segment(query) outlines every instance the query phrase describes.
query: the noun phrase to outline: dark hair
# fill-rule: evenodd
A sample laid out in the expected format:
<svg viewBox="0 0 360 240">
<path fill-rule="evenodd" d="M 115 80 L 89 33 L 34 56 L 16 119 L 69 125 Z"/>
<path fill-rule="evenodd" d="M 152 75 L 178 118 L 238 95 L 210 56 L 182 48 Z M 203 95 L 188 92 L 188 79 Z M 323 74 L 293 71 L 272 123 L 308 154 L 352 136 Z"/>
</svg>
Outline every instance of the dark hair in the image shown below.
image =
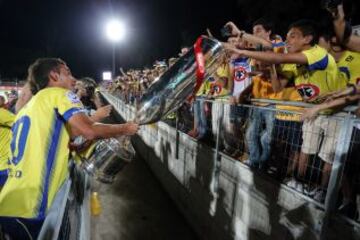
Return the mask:
<svg viewBox="0 0 360 240">
<path fill-rule="evenodd" d="M 310 43 L 312 46 L 318 43 L 319 37 L 318 28 L 315 22 L 311 20 L 303 19 L 304 20 L 300 20 L 293 23 L 289 26 L 289 30 L 292 28 L 296 28 L 300 30 L 305 38 L 306 35 L 307 36 L 312 36 L 312 39 Z"/>
<path fill-rule="evenodd" d="M 97 86 L 97 84 L 95 80 L 89 77 L 85 77 L 78 80 L 84 83 L 84 87 L 86 92 L 86 96 L 81 97 L 81 101 L 86 108 L 95 109 L 96 109 L 96 107 L 94 103 L 95 94 L 95 90 Z"/>
<path fill-rule="evenodd" d="M 89 77 L 85 77 L 80 79 L 79 80 L 83 82 L 84 82 L 85 85 L 91 85 L 95 87 L 97 87 L 98 84 L 97 84 L 95 80 Z"/>
<path fill-rule="evenodd" d="M 84 87 L 86 91 L 86 93 L 89 98 L 93 98 L 97 84 L 95 80 L 89 77 L 85 77 L 78 80 L 84 83 Z"/>
<path fill-rule="evenodd" d="M 28 71 L 27 81 L 29 82 L 32 94 L 35 94 L 39 91 L 47 87 L 47 86 L 49 82 L 49 75 L 51 71 L 55 71 L 59 72 L 59 66 L 61 65 L 65 65 L 66 63 L 62 60 L 58 58 L 38 58 L 34 63 L 29 66 Z"/>
<path fill-rule="evenodd" d="M 264 18 L 261 18 L 257 19 L 257 20 L 253 22 L 252 27 L 257 26 L 255 25 L 260 25 L 268 32 L 273 30 L 273 23 L 270 21 Z"/>
</svg>

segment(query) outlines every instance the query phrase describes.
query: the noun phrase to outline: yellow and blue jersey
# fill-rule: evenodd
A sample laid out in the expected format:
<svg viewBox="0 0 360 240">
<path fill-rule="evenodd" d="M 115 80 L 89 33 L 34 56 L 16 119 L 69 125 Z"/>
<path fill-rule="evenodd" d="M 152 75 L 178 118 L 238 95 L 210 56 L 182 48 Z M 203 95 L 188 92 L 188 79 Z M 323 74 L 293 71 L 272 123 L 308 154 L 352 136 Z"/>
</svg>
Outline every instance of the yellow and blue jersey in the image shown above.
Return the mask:
<svg viewBox="0 0 360 240">
<path fill-rule="evenodd" d="M 321 95 L 344 88 L 346 84 L 343 81 L 339 76 L 339 71 L 335 61 L 333 57 L 324 49 L 316 45 L 309 49 L 301 52 L 306 56 L 308 64 L 302 65 L 297 66 L 294 78 L 295 80 L 295 86 L 304 100 L 310 100 L 315 98 Z"/>
<path fill-rule="evenodd" d="M 345 78 L 346 82 L 350 84 L 360 84 L 360 53 L 349 51 L 344 51 L 344 52 L 338 61 L 337 64 L 340 71 Z"/>
<path fill-rule="evenodd" d="M 11 130 L 12 125 L 15 118 L 15 115 L 9 111 L 4 108 L 0 108 L 0 186 L 2 186 L 5 182 L 7 178 L 8 166 L 8 160 L 10 152 Z"/>
<path fill-rule="evenodd" d="M 52 203 L 57 192 L 68 175 L 69 144 L 70 136 L 67 127 L 67 122 L 73 115 L 83 111 L 83 107 L 80 101 L 75 94 L 68 90 L 61 88 L 46 88 L 38 92 L 21 110 L 17 115 L 12 128 L 12 135 L 9 172 L 8 178 L 0 194 L 0 216 L 29 218 L 34 219 L 43 219 Z"/>
</svg>

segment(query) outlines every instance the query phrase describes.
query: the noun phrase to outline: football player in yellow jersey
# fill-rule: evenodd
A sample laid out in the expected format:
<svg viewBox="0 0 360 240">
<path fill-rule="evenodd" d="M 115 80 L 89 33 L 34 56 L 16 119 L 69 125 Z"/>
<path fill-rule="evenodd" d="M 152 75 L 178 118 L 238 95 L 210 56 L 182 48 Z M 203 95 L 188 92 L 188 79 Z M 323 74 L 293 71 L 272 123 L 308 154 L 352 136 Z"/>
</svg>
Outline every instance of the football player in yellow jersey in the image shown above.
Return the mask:
<svg viewBox="0 0 360 240">
<path fill-rule="evenodd" d="M 295 82 L 295 86 L 304 100 L 307 101 L 314 99 L 321 95 L 334 91 L 339 90 L 338 68 L 334 59 L 326 50 L 316 45 L 318 41 L 318 34 L 314 22 L 307 20 L 300 20 L 291 25 L 287 34 L 287 47 L 288 53 L 258 52 L 236 49 L 229 45 L 224 44 L 226 48 L 239 54 L 245 56 L 270 63 L 279 64 L 296 64 L 296 69 L 293 76 Z M 305 121 L 303 127 L 303 141 L 302 150 L 300 155 L 298 172 L 301 177 L 305 176 L 309 154 L 316 154 L 321 141 L 319 132 L 325 132 L 327 136 L 332 136 L 336 135 L 336 123 L 326 118 L 320 118 L 315 122 L 311 122 Z M 332 165 L 333 158 L 336 144 L 334 137 L 330 137 L 323 140 L 319 155 L 321 159 L 325 162 L 322 183 L 323 188 L 327 184 Z M 325 196 L 323 191 L 319 188 L 318 200 L 323 201 Z M 282 87 L 286 86 L 278 84 Z"/>
<path fill-rule="evenodd" d="M 4 108 L 5 102 L 5 98 L 2 96 L 0 96 L 0 191 L 6 180 L 8 175 L 8 158 L 10 150 L 11 131 L 11 127 L 15 118 L 15 115 L 6 109 Z"/>
<path fill-rule="evenodd" d="M 65 62 L 59 59 L 51 58 L 37 59 L 28 69 L 28 81 L 32 88 L 34 96 L 18 113 L 12 128 L 12 135 L 9 172 L 8 178 L 0 194 L 0 224 L 3 231 L 13 239 L 36 239 L 44 220 L 56 194 L 68 176 L 69 141 L 70 137 L 82 135 L 88 140 L 111 137 L 121 135 L 131 135 L 137 133 L 138 125 L 133 123 L 119 124 L 102 124 L 93 122 L 84 112 L 80 101 L 72 91 L 75 84 L 75 80 Z"/>
</svg>

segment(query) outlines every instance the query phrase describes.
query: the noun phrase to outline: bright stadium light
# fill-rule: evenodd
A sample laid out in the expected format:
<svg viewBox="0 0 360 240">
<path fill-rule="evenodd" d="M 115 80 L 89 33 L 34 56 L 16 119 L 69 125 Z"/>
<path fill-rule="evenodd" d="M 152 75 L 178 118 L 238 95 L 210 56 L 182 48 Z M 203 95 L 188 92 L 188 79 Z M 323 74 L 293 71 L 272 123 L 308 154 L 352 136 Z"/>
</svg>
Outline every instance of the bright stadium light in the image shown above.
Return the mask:
<svg viewBox="0 0 360 240">
<path fill-rule="evenodd" d="M 112 73 L 108 71 L 104 72 L 103 73 L 103 80 L 105 81 L 112 80 Z"/>
<path fill-rule="evenodd" d="M 113 48 L 112 53 L 112 77 L 116 77 L 116 44 L 125 38 L 126 31 L 125 24 L 122 22 L 116 19 L 111 19 L 106 25 L 106 35 L 107 37 L 112 43 Z"/>
<path fill-rule="evenodd" d="M 125 36 L 126 31 L 124 23 L 119 21 L 119 20 L 114 19 L 110 21 L 109 21 L 106 26 L 106 34 L 109 40 L 113 42 L 118 42 L 122 40 Z"/>
</svg>

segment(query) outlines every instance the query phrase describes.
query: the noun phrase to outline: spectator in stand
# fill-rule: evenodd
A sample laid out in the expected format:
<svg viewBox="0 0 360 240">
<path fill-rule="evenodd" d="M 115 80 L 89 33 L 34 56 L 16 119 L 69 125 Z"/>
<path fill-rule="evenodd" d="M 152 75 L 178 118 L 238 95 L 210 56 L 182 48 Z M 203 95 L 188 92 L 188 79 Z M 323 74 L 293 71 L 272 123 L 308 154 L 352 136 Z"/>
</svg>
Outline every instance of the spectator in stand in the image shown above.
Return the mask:
<svg viewBox="0 0 360 240">
<path fill-rule="evenodd" d="M 178 59 L 176 58 L 170 58 L 168 61 L 169 68 L 173 65 L 175 64 Z"/>
<path fill-rule="evenodd" d="M 224 133 L 223 129 L 227 127 L 226 123 L 230 122 L 226 119 L 231 116 L 224 111 L 226 110 L 224 107 L 223 111 L 220 110 L 225 101 L 227 103 L 231 93 L 232 88 L 232 84 L 230 72 L 230 59 L 227 54 L 222 57 L 221 63 L 213 75 L 214 80 L 210 83 L 210 87 L 209 94 L 214 100 L 212 104 L 211 114 L 212 118 L 212 133 L 215 140 L 218 134 L 217 131 L 218 125 L 220 126 L 220 130 L 219 134 L 221 134 L 220 139 L 223 139 Z"/>
<path fill-rule="evenodd" d="M 92 79 L 88 77 L 86 77 L 76 81 L 76 84 L 74 90 L 84 107 L 87 111 L 88 116 L 95 122 L 99 122 L 110 115 L 112 109 L 112 105 L 103 106 L 98 108 L 96 105 L 97 97 L 95 93 L 96 86 L 97 86 L 96 82 Z"/>
<path fill-rule="evenodd" d="M 204 138 L 207 132 L 208 128 L 206 110 L 207 105 L 208 107 L 208 103 L 206 101 L 209 95 L 210 89 L 210 84 L 214 81 L 214 77 L 208 77 L 210 78 L 204 80 L 197 93 L 196 94 L 196 98 L 193 103 L 194 121 L 194 125 L 193 130 L 191 130 L 188 134 L 192 137 L 197 138 L 195 139 L 200 139 Z"/>
<path fill-rule="evenodd" d="M 249 57 L 270 63 L 278 64 L 285 63 L 291 63 L 296 64 L 294 73 L 292 77 L 295 79 L 295 86 L 302 97 L 304 101 L 310 101 L 320 96 L 339 89 L 339 79 L 338 81 L 339 72 L 335 61 L 331 55 L 326 52 L 327 51 L 317 45 L 318 39 L 318 32 L 313 22 L 308 20 L 301 20 L 292 24 L 289 29 L 287 36 L 287 45 L 288 53 L 257 52 L 245 50 L 237 50 L 228 44 L 227 48 L 241 55 Z M 310 155 L 316 154 L 320 147 L 319 156 L 324 162 L 321 184 L 322 188 L 317 189 L 316 194 L 316 200 L 323 202 L 325 198 L 325 189 L 327 185 L 334 155 L 338 130 L 338 126 L 335 120 L 321 116 L 314 121 L 305 121 L 303 125 L 303 142 L 299 162 L 299 166 L 298 171 L 301 176 L 305 175 Z M 325 136 L 322 142 L 320 136 L 320 132 L 325 132 Z M 277 87 L 284 88 L 284 83 L 279 82 Z"/>
<path fill-rule="evenodd" d="M 310 108 L 304 110 L 302 114 L 302 120 L 313 120 L 324 110 L 329 109 L 340 110 L 344 107 L 351 104 L 356 103 L 356 101 L 360 100 L 360 85 L 351 85 L 351 86 L 330 96 L 324 103 L 316 105 Z"/>
<path fill-rule="evenodd" d="M 303 185 L 294 180 L 298 177 L 293 174 L 298 165 L 300 152 L 302 143 L 301 132 L 302 124 L 300 120 L 300 114 L 296 113 L 303 109 L 299 107 L 289 106 L 285 104 L 276 104 L 275 123 L 274 135 L 273 140 L 277 143 L 273 145 L 274 151 L 273 165 L 277 167 L 277 178 L 282 179 L 285 177 L 290 177 L 290 179 L 286 179 L 286 184 L 291 187 L 296 189 L 301 192 L 304 192 Z M 290 64 L 285 64 L 283 65 L 277 65 L 275 74 L 271 77 L 271 84 L 273 89 L 276 94 L 273 99 L 284 101 L 301 101 L 302 99 L 300 95 L 294 86 L 294 82 L 288 80 L 292 75 L 295 66 Z M 279 88 L 279 84 L 284 87 Z"/>
<path fill-rule="evenodd" d="M 244 147 L 241 147 L 244 136 L 241 135 L 241 129 L 244 124 L 247 117 L 247 107 L 238 106 L 240 94 L 251 84 L 251 78 L 250 74 L 251 70 L 250 59 L 246 57 L 238 57 L 235 53 L 231 57 L 230 72 L 230 76 L 232 76 L 233 87 L 232 90 L 232 96 L 229 100 L 230 106 L 230 121 L 229 126 L 228 135 L 225 139 L 226 148 L 233 157 L 239 157 L 239 153 L 244 152 Z M 234 46 L 239 49 L 243 49 L 249 47 L 246 41 L 240 38 L 236 37 L 229 37 L 228 42 Z"/>
<path fill-rule="evenodd" d="M 225 26 L 229 26 L 231 30 L 231 35 L 236 36 L 240 39 L 246 41 L 254 47 L 258 47 L 262 49 L 272 49 L 271 37 L 272 33 L 272 23 L 262 18 L 260 18 L 253 23 L 253 34 L 246 33 L 245 31 L 241 30 L 232 22 L 228 22 Z"/>
<path fill-rule="evenodd" d="M 341 84 L 346 85 L 355 85 L 360 83 L 360 52 L 355 52 L 344 48 L 338 41 L 333 31 L 328 30 L 324 29 L 325 32 L 321 34 L 319 41 L 319 45 L 328 51 L 334 58 L 336 62 L 340 72 L 339 78 L 344 78 L 338 82 Z M 345 88 L 345 86 L 340 86 L 341 88 Z M 330 94 L 336 94 L 335 92 Z M 330 96 L 325 96 L 328 97 Z"/>
<path fill-rule="evenodd" d="M 7 97 L 7 100 L 6 107 L 10 112 L 14 113 L 16 112 L 15 109 L 15 105 L 18 99 L 18 94 L 16 90 L 11 90 Z"/>
<path fill-rule="evenodd" d="M 8 163 L 10 151 L 11 132 L 11 128 L 15 118 L 15 115 L 9 111 L 5 108 L 5 100 L 4 96 L 0 95 L 0 192 L 2 187 L 6 181 L 8 176 Z"/>
<path fill-rule="evenodd" d="M 93 79 L 87 78 L 81 78 L 83 79 L 76 80 L 76 85 L 75 83 L 74 91 L 83 104 L 85 108 L 89 109 L 96 109 L 96 107 L 94 103 L 94 98 L 96 83 Z"/>
<path fill-rule="evenodd" d="M 12 239 L 36 239 L 49 209 L 52 205 L 54 198 L 69 174 L 68 167 L 69 151 L 68 147 L 70 136 L 83 136 L 89 140 L 100 138 L 107 138 L 122 135 L 132 135 L 136 133 L 139 125 L 131 123 L 109 125 L 92 122 L 84 113 L 81 102 L 72 91 L 75 85 L 75 81 L 66 63 L 59 59 L 47 58 L 37 60 L 29 67 L 28 80 L 34 90 L 34 95 L 28 103 L 26 108 L 22 108 L 17 115 L 13 126 L 12 147 L 10 155 L 9 176 L 0 194 L 0 224 L 4 233 Z M 43 142 L 44 149 L 39 149 L 38 142 Z"/>
<path fill-rule="evenodd" d="M 329 8 L 328 11 L 332 14 L 333 20 L 334 29 L 339 43 L 344 46 L 351 51 L 360 52 L 360 36 L 358 36 L 354 34 L 352 34 L 352 29 L 350 23 L 345 20 L 345 15 L 343 7 L 343 4 L 340 4 L 334 8 Z"/>
<path fill-rule="evenodd" d="M 264 110 L 260 107 L 267 107 L 271 108 L 270 104 L 262 103 L 252 103 L 260 108 L 254 107 L 250 114 L 249 124 L 246 131 L 246 140 L 250 155 L 249 160 L 245 162 L 251 167 L 265 170 L 271 153 L 271 146 L 274 127 L 274 111 L 268 110 Z M 275 98 L 275 93 L 272 87 L 271 78 L 275 70 L 272 66 L 261 62 L 257 62 L 257 70 L 262 73 L 252 77 L 252 81 L 250 85 L 242 91 L 239 97 L 239 103 L 244 103 L 244 100 L 251 96 L 251 98 L 270 99 Z"/>
<path fill-rule="evenodd" d="M 15 108 L 15 113 L 18 113 L 23 106 L 30 100 L 33 94 L 32 95 L 32 90 L 30 84 L 27 82 L 23 87 L 21 91 L 20 90 L 19 98 L 16 103 Z"/>
<path fill-rule="evenodd" d="M 185 46 L 182 46 L 179 54 L 177 55 L 180 57 L 184 56 L 189 50 L 189 47 Z"/>
<path fill-rule="evenodd" d="M 344 214 L 350 218 L 354 218 L 357 212 L 356 207 L 356 194 L 359 194 L 359 186 L 357 186 L 356 179 L 358 179 L 360 170 L 360 165 L 358 161 L 360 156 L 360 127 L 357 123 L 353 128 L 351 139 L 351 145 L 347 155 L 347 160 L 345 163 L 345 167 L 344 174 L 342 180 L 342 190 L 343 198 L 341 206 L 339 207 L 340 213 Z M 320 114 L 327 110 L 331 110 L 335 113 L 343 108 L 348 105 L 356 103 L 360 101 L 360 85 L 351 85 L 350 87 L 342 91 L 332 95 L 331 94 L 329 99 L 323 103 L 310 108 L 304 110 L 302 115 L 302 119 L 309 121 L 316 119 L 318 116 Z"/>
<path fill-rule="evenodd" d="M 250 154 L 249 159 L 246 163 L 255 168 L 265 169 L 266 165 L 271 153 L 271 145 L 274 127 L 274 111 L 268 110 L 263 110 L 259 108 L 256 108 L 252 110 L 250 117 L 250 124 L 247 129 L 246 134 L 246 139 Z M 274 65 L 273 67 L 263 62 L 252 60 L 251 64 L 253 69 L 260 70 L 259 76 L 253 78 L 253 82 L 246 88 L 242 92 L 239 97 L 239 102 L 243 102 L 245 98 L 251 94 L 254 98 L 275 98 L 275 93 L 272 88 L 270 79 L 272 75 L 276 74 Z M 263 50 L 273 50 L 273 44 L 271 40 L 272 30 L 272 26 L 271 22 L 264 19 L 259 19 L 253 23 L 253 34 L 248 34 L 244 31 L 240 31 L 232 22 L 227 23 L 231 30 L 233 35 L 238 36 L 239 39 L 248 41 L 251 44 L 257 48 Z M 270 104 L 259 104 L 259 106 L 270 106 Z M 247 58 L 249 57 L 240 55 L 239 57 Z"/>
</svg>

